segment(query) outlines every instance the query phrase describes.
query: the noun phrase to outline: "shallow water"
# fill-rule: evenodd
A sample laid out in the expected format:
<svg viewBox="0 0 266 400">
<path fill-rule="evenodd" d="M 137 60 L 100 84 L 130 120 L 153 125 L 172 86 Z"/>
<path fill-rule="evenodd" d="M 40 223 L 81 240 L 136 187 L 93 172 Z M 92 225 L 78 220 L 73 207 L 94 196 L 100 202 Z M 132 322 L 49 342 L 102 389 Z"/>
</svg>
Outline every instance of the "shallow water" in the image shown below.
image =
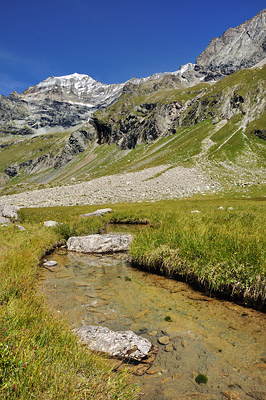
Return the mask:
<svg viewBox="0 0 266 400">
<path fill-rule="evenodd" d="M 81 255 L 74 253 L 63 254 L 61 249 L 48 257 L 58 262 L 58 266 L 51 272 L 43 268 L 41 273 L 40 288 L 49 302 L 59 312 L 65 316 L 73 327 L 78 327 L 84 324 L 101 325 L 116 330 L 126 330 L 130 329 L 148 339 L 159 348 L 155 361 L 145 375 L 134 378 L 134 382 L 141 386 L 144 400 L 187 400 L 191 399 L 212 400 L 266 399 L 266 315 L 254 310 L 242 307 L 229 302 L 207 297 L 193 290 L 187 284 L 138 270 L 130 266 L 125 255 L 109 255 L 105 256 Z M 208 376 L 208 384 L 197 384 L 195 379 L 199 373 Z M 168 335 L 171 341 L 168 346 L 159 344 L 158 337 Z M 166 316 L 171 318 L 170 322 L 165 321 Z"/>
</svg>

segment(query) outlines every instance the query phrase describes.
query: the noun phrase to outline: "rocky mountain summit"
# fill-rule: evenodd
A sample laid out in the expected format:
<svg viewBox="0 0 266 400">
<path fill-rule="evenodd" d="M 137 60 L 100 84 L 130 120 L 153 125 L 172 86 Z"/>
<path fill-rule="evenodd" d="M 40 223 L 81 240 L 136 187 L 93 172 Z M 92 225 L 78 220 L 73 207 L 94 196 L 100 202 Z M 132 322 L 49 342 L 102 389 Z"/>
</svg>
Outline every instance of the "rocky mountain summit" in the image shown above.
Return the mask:
<svg viewBox="0 0 266 400">
<path fill-rule="evenodd" d="M 197 59 L 196 62 L 196 69 L 207 73 L 205 80 L 216 79 L 231 74 L 237 70 L 251 67 L 263 60 L 266 56 L 266 9 L 264 9 L 251 19 L 234 28 L 230 28 L 224 32 L 222 36 L 217 38 L 213 38 L 209 45 Z"/>
<path fill-rule="evenodd" d="M 48 99 L 60 102 L 65 102 L 85 106 L 94 110 L 100 107 L 106 107 L 115 101 L 120 95 L 125 84 L 126 83 L 118 84 L 104 84 L 91 78 L 89 75 L 75 73 L 74 74 L 57 77 L 51 76 L 38 84 L 29 88 L 22 92 L 20 98 L 27 101 Z"/>
</svg>

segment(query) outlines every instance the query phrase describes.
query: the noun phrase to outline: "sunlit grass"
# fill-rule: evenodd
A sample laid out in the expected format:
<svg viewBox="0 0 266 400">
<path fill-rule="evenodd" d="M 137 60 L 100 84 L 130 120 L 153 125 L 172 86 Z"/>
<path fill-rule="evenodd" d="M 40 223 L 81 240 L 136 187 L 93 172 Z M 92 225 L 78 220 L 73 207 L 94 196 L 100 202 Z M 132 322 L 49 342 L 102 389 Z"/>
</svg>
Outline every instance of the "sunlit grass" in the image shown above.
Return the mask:
<svg viewBox="0 0 266 400">
<path fill-rule="evenodd" d="M 34 223 L 24 222 L 26 232 L 21 232 L 12 227 L 6 227 L 0 228 L 1 245 L 0 262 L 0 399 L 8 399 L 125 399 L 135 399 L 134 391 L 128 384 L 128 378 L 126 373 L 114 373 L 109 363 L 103 357 L 89 351 L 79 343 L 64 321 L 60 321 L 54 313 L 46 309 L 43 299 L 37 296 L 35 292 L 35 286 L 38 273 L 38 261 L 45 251 L 52 248 L 57 241 L 62 238 L 62 233 L 50 228 L 46 228 L 40 223 Z M 93 232 L 93 222 L 92 227 L 85 229 L 84 225 L 79 228 L 83 234 Z"/>
</svg>

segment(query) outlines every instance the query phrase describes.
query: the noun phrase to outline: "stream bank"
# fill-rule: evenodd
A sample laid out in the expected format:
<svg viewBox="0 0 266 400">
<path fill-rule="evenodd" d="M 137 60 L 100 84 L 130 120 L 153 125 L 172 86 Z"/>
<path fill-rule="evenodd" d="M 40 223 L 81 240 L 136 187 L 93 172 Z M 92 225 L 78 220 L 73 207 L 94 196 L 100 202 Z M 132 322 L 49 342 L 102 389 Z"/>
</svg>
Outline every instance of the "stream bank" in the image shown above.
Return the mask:
<svg viewBox="0 0 266 400">
<path fill-rule="evenodd" d="M 219 400 L 230 399 L 255 399 L 260 400 L 266 398 L 266 353 L 265 338 L 266 318 L 264 314 L 229 302 L 211 298 L 191 289 L 188 284 L 138 270 L 130 265 L 127 260 L 127 255 L 109 255 L 101 256 L 67 253 L 60 249 L 48 258 L 58 261 L 58 265 L 53 272 L 41 269 L 40 291 L 45 294 L 48 303 L 55 307 L 58 312 L 66 317 L 73 328 L 78 328 L 83 324 L 104 326 L 114 330 L 126 330 L 130 329 L 148 339 L 158 348 L 158 353 L 154 362 L 143 376 L 134 377 L 134 381 L 142 387 L 144 400 L 207 399 Z M 207 384 L 197 383 L 196 378 L 201 374 L 208 378 Z"/>
</svg>

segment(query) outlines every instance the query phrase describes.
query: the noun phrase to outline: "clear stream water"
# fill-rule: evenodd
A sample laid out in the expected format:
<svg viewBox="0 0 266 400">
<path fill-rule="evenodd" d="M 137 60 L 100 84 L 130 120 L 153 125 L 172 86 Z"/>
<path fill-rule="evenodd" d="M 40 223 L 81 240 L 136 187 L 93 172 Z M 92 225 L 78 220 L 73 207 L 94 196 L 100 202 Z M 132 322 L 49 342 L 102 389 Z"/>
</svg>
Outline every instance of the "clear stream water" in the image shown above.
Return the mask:
<svg viewBox="0 0 266 400">
<path fill-rule="evenodd" d="M 116 330 L 132 330 L 148 339 L 160 349 L 153 364 L 144 376 L 135 376 L 132 380 L 140 386 L 145 400 L 242 400 L 249 399 L 266 400 L 266 315 L 257 311 L 239 306 L 229 302 L 210 298 L 194 290 L 187 284 L 133 268 L 127 261 L 127 255 L 81 255 L 74 253 L 67 253 L 60 249 L 47 258 L 58 261 L 53 273 L 42 267 L 40 275 L 40 292 L 44 294 L 49 304 L 67 318 L 72 327 L 78 327 L 83 324 L 101 325 Z M 208 376 L 207 384 L 198 384 L 195 379 L 199 373 Z M 158 337 L 168 335 L 170 342 L 168 346 L 159 344 Z M 165 321 L 166 316 L 172 317 L 170 322 Z"/>
</svg>

